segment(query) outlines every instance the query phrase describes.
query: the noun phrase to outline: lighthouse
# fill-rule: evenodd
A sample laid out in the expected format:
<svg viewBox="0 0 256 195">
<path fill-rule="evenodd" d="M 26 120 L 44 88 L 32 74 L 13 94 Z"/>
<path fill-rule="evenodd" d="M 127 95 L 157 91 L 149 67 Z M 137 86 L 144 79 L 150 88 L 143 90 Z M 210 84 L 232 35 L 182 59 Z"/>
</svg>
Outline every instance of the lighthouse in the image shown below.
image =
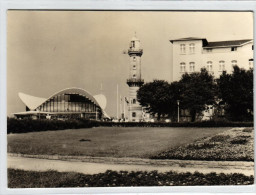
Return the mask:
<svg viewBox="0 0 256 195">
<path fill-rule="evenodd" d="M 139 87 L 143 85 L 144 81 L 141 77 L 141 57 L 143 53 L 143 49 L 141 48 L 140 41 L 136 36 L 136 33 L 135 36 L 131 39 L 130 44 L 130 46 L 128 50 L 128 54 L 130 59 L 129 68 L 129 78 L 127 79 L 127 83 L 129 87 L 129 100 L 128 113 L 128 117 L 129 121 L 141 121 L 143 117 L 142 108 L 138 101 L 137 100 L 137 91 Z"/>
</svg>

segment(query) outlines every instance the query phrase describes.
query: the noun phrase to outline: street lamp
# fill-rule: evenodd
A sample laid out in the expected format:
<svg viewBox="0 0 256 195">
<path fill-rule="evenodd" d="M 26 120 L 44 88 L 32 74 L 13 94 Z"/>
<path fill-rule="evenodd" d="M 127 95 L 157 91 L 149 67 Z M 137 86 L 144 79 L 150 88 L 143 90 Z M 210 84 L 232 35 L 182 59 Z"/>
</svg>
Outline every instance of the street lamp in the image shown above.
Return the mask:
<svg viewBox="0 0 256 195">
<path fill-rule="evenodd" d="M 178 119 L 177 121 L 179 124 L 179 106 L 180 100 L 177 100 L 178 112 L 177 117 L 178 115 Z"/>
</svg>

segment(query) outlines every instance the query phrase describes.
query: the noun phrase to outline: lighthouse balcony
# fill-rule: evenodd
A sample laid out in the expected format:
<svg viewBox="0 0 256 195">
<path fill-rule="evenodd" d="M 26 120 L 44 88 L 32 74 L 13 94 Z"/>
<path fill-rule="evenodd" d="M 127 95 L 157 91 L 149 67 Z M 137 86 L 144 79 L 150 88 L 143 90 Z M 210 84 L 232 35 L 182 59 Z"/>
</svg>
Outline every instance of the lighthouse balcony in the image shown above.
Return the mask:
<svg viewBox="0 0 256 195">
<path fill-rule="evenodd" d="M 138 54 L 141 55 L 143 54 L 143 49 L 134 48 L 130 48 L 129 50 L 128 48 L 128 54 L 131 55 L 133 54 L 138 55 Z"/>
<path fill-rule="evenodd" d="M 127 79 L 127 83 L 129 86 L 134 85 L 140 86 L 144 83 L 144 79 L 130 78 L 131 79 Z"/>
</svg>

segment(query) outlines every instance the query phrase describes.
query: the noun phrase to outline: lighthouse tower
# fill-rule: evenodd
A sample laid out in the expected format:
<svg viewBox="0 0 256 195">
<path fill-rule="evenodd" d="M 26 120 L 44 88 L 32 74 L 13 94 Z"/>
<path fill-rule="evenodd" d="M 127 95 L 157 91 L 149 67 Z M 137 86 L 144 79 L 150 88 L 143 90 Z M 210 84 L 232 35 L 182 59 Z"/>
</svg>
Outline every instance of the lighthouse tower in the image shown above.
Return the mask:
<svg viewBox="0 0 256 195">
<path fill-rule="evenodd" d="M 137 91 L 139 87 L 143 85 L 144 81 L 141 77 L 141 57 L 143 53 L 143 51 L 141 48 L 140 44 L 140 40 L 135 35 L 131 40 L 129 49 L 128 50 L 128 54 L 130 58 L 129 71 L 129 78 L 127 79 L 127 83 L 129 87 L 129 98 L 128 117 L 129 121 L 141 121 L 143 117 L 142 114 L 142 108 L 138 101 L 137 100 Z"/>
</svg>

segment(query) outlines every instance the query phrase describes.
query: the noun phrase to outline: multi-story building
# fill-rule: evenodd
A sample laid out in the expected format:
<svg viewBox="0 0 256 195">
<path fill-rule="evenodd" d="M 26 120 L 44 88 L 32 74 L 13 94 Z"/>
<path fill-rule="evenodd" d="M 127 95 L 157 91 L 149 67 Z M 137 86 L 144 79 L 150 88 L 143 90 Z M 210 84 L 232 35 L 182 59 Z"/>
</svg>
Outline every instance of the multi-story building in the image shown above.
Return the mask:
<svg viewBox="0 0 256 195">
<path fill-rule="evenodd" d="M 235 64 L 245 69 L 253 68 L 253 39 L 235 40 L 227 41 L 209 42 L 204 38 L 188 37 L 169 41 L 173 44 L 173 64 L 172 75 L 173 81 L 178 81 L 185 72 L 190 73 L 195 72 L 199 72 L 201 68 L 205 68 L 212 74 L 217 78 L 221 75 L 224 70 L 228 73 L 231 73 Z"/>
</svg>

